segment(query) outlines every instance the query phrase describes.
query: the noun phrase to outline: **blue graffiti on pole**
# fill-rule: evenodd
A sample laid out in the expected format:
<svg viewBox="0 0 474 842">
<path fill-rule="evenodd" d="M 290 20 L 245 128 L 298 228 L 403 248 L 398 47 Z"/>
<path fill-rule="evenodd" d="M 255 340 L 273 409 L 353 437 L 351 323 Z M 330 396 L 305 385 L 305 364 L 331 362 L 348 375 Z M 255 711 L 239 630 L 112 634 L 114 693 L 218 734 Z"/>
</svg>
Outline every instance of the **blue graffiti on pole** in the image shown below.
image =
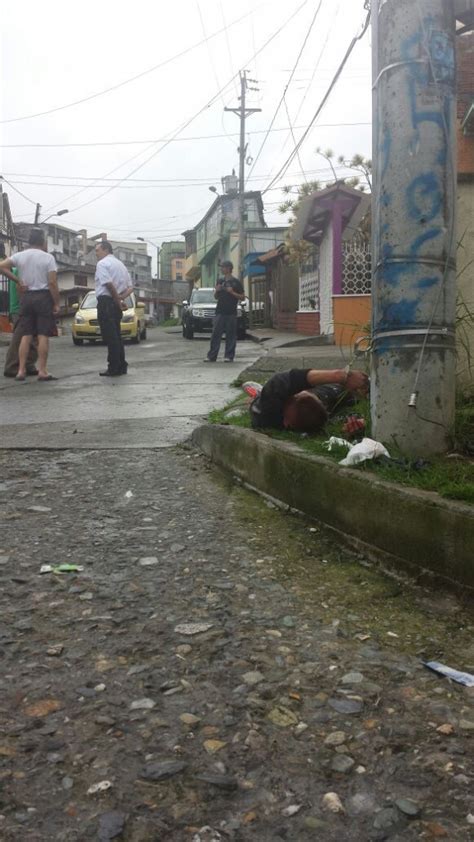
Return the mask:
<svg viewBox="0 0 474 842">
<path fill-rule="evenodd" d="M 387 302 L 383 307 L 383 311 L 382 322 L 393 327 L 399 327 L 414 323 L 416 314 L 416 310 L 418 303 L 416 300 L 402 299 L 398 302 Z"/>
<path fill-rule="evenodd" d="M 441 234 L 443 234 L 443 229 L 440 227 L 434 227 L 424 233 L 414 240 L 410 247 L 410 254 L 414 256 L 418 255 L 424 243 L 434 239 Z"/>
<path fill-rule="evenodd" d="M 419 298 L 405 296 L 395 302 L 392 297 L 396 289 L 400 289 L 404 279 L 418 271 L 419 264 L 426 252 L 425 245 L 445 236 L 443 224 L 444 198 L 443 185 L 439 171 L 445 167 L 449 151 L 448 143 L 450 130 L 453 92 L 449 87 L 453 83 L 455 69 L 453 41 L 447 34 L 433 30 L 433 19 L 429 17 L 424 20 L 420 30 L 401 44 L 401 59 L 407 63 L 407 86 L 413 137 L 408 146 L 413 150 L 417 150 L 420 143 L 420 128 L 422 124 L 433 123 L 439 140 L 433 153 L 432 167 L 425 168 L 414 177 L 405 189 L 405 204 L 407 216 L 422 227 L 432 225 L 415 236 L 402 255 L 397 249 L 399 244 L 392 244 L 389 220 L 377 227 L 380 232 L 379 242 L 381 294 L 377 303 L 378 314 L 374 313 L 374 321 L 380 329 L 415 325 Z M 380 139 L 381 182 L 390 165 L 392 142 L 390 127 L 384 124 Z M 439 94 L 439 85 L 443 85 L 443 102 L 438 108 L 420 105 L 419 88 L 427 89 L 436 86 Z M 415 281 L 414 287 L 419 290 L 428 290 L 440 282 L 440 277 L 432 273 Z M 388 207 L 393 198 L 381 183 L 377 214 Z"/>
<path fill-rule="evenodd" d="M 443 200 L 443 195 L 438 177 L 432 172 L 428 172 L 415 177 L 408 187 L 406 192 L 408 212 L 411 218 L 416 220 L 423 224 L 430 222 L 437 217 L 441 209 Z"/>
<path fill-rule="evenodd" d="M 436 277 L 430 276 L 432 277 L 421 278 L 417 283 L 417 287 L 420 289 L 428 289 L 436 285 L 439 279 L 436 275 Z"/>
</svg>

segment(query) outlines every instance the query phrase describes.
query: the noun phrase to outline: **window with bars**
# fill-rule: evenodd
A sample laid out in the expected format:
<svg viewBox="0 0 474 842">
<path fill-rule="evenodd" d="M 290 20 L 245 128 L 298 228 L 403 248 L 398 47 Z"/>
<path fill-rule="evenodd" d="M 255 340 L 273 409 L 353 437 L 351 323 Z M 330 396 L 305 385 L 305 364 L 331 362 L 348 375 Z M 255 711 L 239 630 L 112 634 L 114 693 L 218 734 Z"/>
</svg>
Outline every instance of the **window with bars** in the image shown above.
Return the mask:
<svg viewBox="0 0 474 842">
<path fill-rule="evenodd" d="M 342 295 L 366 295 L 371 293 L 371 282 L 372 278 L 371 269 L 371 253 L 369 244 L 363 237 L 355 237 L 351 240 L 343 243 L 342 291 Z"/>
<path fill-rule="evenodd" d="M 300 278 L 299 291 L 300 289 L 299 304 L 299 310 L 319 310 L 319 270 L 314 270 L 310 272 L 301 273 Z"/>
</svg>

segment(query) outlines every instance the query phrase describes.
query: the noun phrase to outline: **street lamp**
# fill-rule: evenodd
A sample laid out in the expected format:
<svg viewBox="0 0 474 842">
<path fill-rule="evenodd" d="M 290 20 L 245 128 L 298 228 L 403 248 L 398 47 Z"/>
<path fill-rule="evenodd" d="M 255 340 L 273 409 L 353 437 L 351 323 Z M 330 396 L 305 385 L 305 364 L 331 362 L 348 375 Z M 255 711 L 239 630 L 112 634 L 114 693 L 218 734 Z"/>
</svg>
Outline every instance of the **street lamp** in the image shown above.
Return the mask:
<svg viewBox="0 0 474 842">
<path fill-rule="evenodd" d="M 213 185 L 208 187 L 209 191 L 210 191 L 216 195 L 218 196 L 220 195 L 218 192 L 217 188 Z"/>
<path fill-rule="evenodd" d="M 62 209 L 50 215 L 41 223 L 43 224 L 51 218 L 55 216 L 62 216 L 68 213 L 70 211 L 67 209 Z M 35 224 L 39 224 L 40 220 L 40 212 L 41 206 L 37 204 L 37 210 L 35 214 Z"/>
<path fill-rule="evenodd" d="M 141 243 L 147 243 L 151 246 L 156 249 L 156 312 L 158 321 L 160 321 L 160 283 L 159 279 L 160 271 L 160 248 L 158 244 L 146 239 L 146 237 L 137 237 L 137 240 L 140 240 Z"/>
</svg>

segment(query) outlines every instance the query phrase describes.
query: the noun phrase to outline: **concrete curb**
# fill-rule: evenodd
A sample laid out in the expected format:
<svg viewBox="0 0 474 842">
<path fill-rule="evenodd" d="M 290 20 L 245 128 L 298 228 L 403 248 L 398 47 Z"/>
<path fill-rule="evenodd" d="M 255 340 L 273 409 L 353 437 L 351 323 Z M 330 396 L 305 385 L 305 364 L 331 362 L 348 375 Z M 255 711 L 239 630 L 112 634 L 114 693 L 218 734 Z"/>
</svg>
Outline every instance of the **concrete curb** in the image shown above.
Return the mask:
<svg viewBox="0 0 474 842">
<path fill-rule="evenodd" d="M 335 346 L 331 338 L 324 336 L 316 335 L 307 337 L 303 336 L 288 340 L 283 336 L 275 337 L 271 335 L 263 337 L 256 336 L 251 330 L 247 330 L 246 335 L 248 339 L 258 344 L 265 345 L 273 349 L 277 348 L 306 347 Z"/>
<path fill-rule="evenodd" d="M 208 424 L 195 429 L 191 441 L 214 462 L 256 490 L 333 528 L 351 543 L 391 567 L 404 570 L 420 581 L 437 581 L 456 589 L 474 589 L 474 509 L 466 504 L 444 500 L 435 494 L 388 483 L 353 469 L 343 468 L 328 459 L 308 454 L 292 444 L 276 441 L 247 429 Z"/>
</svg>

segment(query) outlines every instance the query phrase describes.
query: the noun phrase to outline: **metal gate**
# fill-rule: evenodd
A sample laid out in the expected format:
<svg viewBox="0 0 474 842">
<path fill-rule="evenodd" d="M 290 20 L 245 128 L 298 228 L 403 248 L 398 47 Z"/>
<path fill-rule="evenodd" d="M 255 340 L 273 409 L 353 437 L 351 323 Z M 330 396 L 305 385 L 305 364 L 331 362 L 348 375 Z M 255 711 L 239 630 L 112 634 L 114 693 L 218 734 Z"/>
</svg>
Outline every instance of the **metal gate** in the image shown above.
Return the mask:
<svg viewBox="0 0 474 842">
<path fill-rule="evenodd" d="M 269 327 L 271 320 L 270 311 L 269 286 L 266 276 L 259 276 L 249 277 L 249 327 Z"/>
</svg>

